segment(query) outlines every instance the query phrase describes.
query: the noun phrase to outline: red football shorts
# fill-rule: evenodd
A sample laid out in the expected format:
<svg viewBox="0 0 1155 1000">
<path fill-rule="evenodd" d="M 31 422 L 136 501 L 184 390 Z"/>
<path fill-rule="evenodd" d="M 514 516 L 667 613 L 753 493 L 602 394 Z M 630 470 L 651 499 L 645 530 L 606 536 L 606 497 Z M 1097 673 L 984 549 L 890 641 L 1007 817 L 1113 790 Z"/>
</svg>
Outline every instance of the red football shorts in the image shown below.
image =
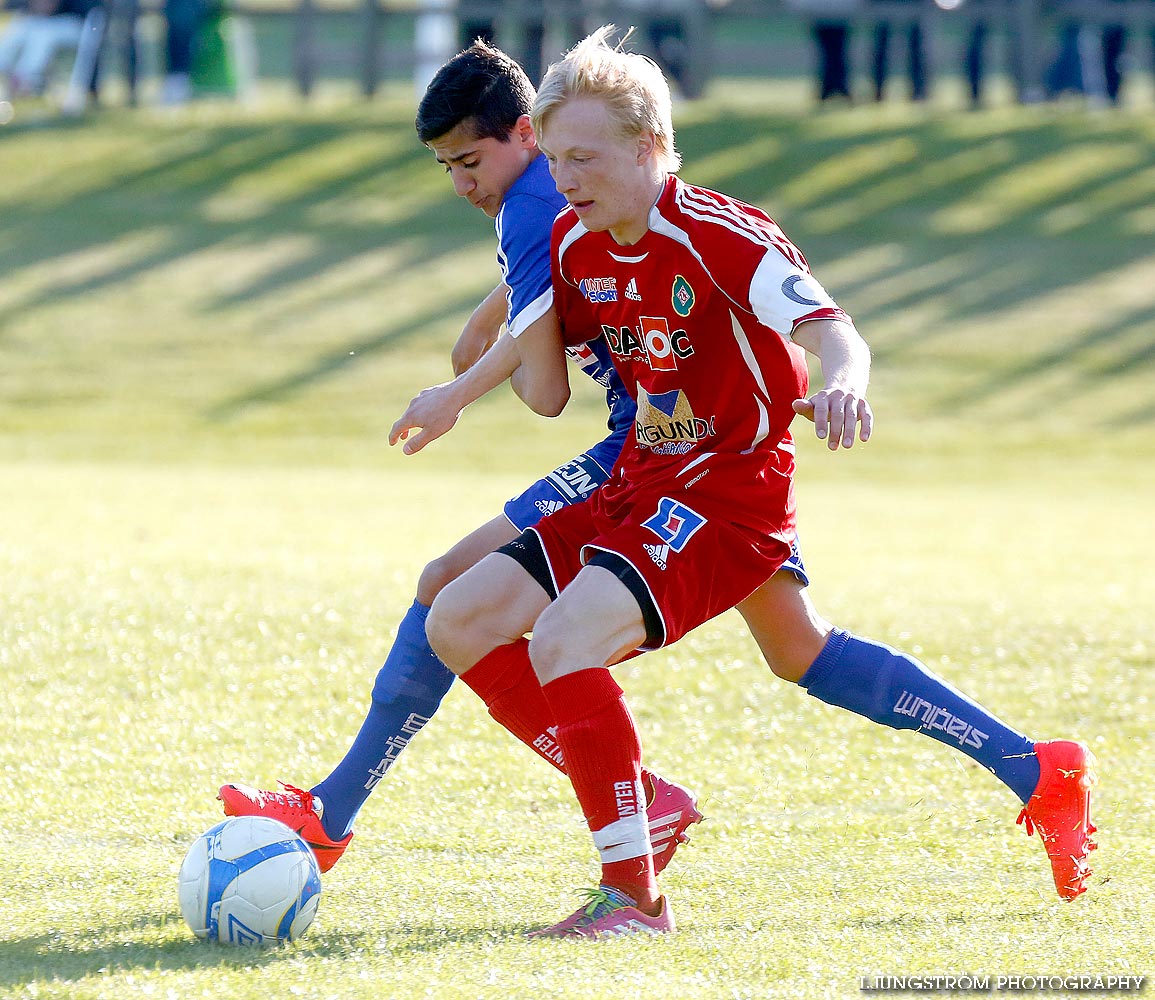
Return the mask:
<svg viewBox="0 0 1155 1000">
<path fill-rule="evenodd" d="M 603 488 L 586 501 L 562 509 L 546 517 L 530 529 L 540 538 L 557 593 L 561 592 L 598 550 L 617 554 L 631 566 L 645 586 L 661 620 L 662 639 L 640 648 L 654 648 L 671 644 L 696 627 L 738 604 L 776 572 L 791 555 L 791 540 L 795 537 L 792 504 L 784 494 L 779 530 L 759 531 L 736 524 L 734 495 L 725 501 L 708 494 L 670 488 L 669 483 L 654 489 L 637 487 L 607 503 Z M 765 519 L 764 506 L 757 514 Z"/>
</svg>

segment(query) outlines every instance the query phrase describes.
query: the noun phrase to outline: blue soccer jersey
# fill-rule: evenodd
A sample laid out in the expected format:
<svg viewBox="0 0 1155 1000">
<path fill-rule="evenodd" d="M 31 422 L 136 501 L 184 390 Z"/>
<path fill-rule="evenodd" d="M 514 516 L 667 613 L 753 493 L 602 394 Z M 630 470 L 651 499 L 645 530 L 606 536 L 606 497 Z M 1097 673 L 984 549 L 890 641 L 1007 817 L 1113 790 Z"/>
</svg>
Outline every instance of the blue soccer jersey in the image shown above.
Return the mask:
<svg viewBox="0 0 1155 1000">
<path fill-rule="evenodd" d="M 498 238 L 498 262 L 508 290 L 507 327 L 516 338 L 553 306 L 553 291 L 550 270 L 550 235 L 554 219 L 567 202 L 557 191 L 543 154 L 535 159 L 508 191 L 494 223 Z M 520 531 L 536 522 L 543 515 L 568 504 L 583 500 L 608 478 L 635 420 L 636 405 L 618 376 L 605 342 L 600 339 L 566 350 L 572 362 L 606 391 L 610 434 L 591 449 L 557 469 L 505 505 L 505 514 Z"/>
<path fill-rule="evenodd" d="M 557 192 L 544 155 L 539 155 L 509 189 L 495 221 L 498 243 L 498 262 L 508 291 L 507 327 L 515 339 L 554 305 L 550 267 L 550 236 L 554 219 L 567 204 L 565 198 Z M 566 351 L 584 373 L 604 388 L 610 413 L 610 430 L 615 431 L 632 424 L 636 407 L 620 380 L 605 342 L 599 339 Z"/>
</svg>

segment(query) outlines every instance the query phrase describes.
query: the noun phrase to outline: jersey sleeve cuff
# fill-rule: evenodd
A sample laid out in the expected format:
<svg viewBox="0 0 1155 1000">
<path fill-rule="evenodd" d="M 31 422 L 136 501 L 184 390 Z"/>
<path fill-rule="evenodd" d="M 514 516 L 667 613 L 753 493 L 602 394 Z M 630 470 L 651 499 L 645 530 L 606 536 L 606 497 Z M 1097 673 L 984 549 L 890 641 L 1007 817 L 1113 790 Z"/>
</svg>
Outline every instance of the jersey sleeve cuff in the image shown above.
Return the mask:
<svg viewBox="0 0 1155 1000">
<path fill-rule="evenodd" d="M 814 320 L 825 320 L 840 321 L 853 325 L 852 318 L 839 307 L 824 307 L 811 312 L 793 320 L 790 335 L 791 340 L 795 331 L 802 323 Z"/>
<path fill-rule="evenodd" d="M 516 339 L 535 322 L 548 312 L 553 303 L 553 289 L 549 288 L 535 299 L 523 307 L 508 323 L 509 335 Z"/>
</svg>

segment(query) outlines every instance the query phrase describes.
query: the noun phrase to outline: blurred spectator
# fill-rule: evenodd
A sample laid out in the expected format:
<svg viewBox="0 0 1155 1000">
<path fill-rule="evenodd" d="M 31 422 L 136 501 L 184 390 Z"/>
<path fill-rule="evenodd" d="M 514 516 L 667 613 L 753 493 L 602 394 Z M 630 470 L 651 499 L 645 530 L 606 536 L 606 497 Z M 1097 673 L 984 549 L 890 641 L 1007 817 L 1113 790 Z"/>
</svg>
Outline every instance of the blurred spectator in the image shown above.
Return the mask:
<svg viewBox="0 0 1155 1000">
<path fill-rule="evenodd" d="M 533 9 L 529 17 L 519 18 L 516 23 L 520 37 L 511 42 L 498 38 L 498 25 L 495 16 L 480 16 L 476 12 L 460 17 L 458 35 L 461 49 L 467 47 L 479 38 L 490 45 L 500 46 L 515 56 L 529 78 L 536 86 L 544 72 L 542 55 L 545 33 L 544 13 L 541 9 L 541 3 L 530 5 Z"/>
<path fill-rule="evenodd" d="M 1126 27 L 1121 24 L 1106 24 L 1102 30 L 1102 49 L 1104 94 L 1108 102 L 1117 106 L 1121 101 L 1124 78 L 1123 63 L 1128 39 Z"/>
<path fill-rule="evenodd" d="M 819 100 L 823 102 L 836 98 L 851 100 L 849 59 L 850 25 L 848 20 L 821 19 L 813 22 L 812 31 L 818 48 L 818 72 Z"/>
<path fill-rule="evenodd" d="M 706 38 L 687 39 L 687 20 L 694 8 L 703 8 L 705 0 L 626 0 L 625 7 L 639 10 L 638 16 L 630 18 L 630 23 L 640 25 L 643 50 L 652 56 L 662 69 L 668 80 L 676 85 L 682 96 L 697 97 L 698 83 L 691 78 L 689 44 L 705 44 Z"/>
<path fill-rule="evenodd" d="M 971 24 L 967 37 L 966 47 L 964 53 L 964 70 L 967 81 L 969 98 L 971 108 L 978 109 L 982 107 L 985 81 L 985 63 L 988 26 L 984 19 L 977 19 Z"/>
<path fill-rule="evenodd" d="M 6 96 L 5 91 L 12 96 L 37 95 L 43 94 L 52 60 L 61 49 L 76 49 L 80 43 L 85 18 L 88 12 L 99 5 L 99 0 L 29 0 L 26 9 L 15 14 L 0 38 L 0 100 Z"/>
<path fill-rule="evenodd" d="M 1124 25 L 1116 23 L 1102 25 L 1081 23 L 1068 19 L 1061 24 L 1058 50 L 1044 77 L 1045 96 L 1052 100 L 1067 94 L 1082 94 L 1093 104 L 1119 104 L 1121 97 L 1123 78 L 1122 60 L 1127 42 L 1127 32 Z"/>
<path fill-rule="evenodd" d="M 198 35 L 204 22 L 207 9 L 206 0 L 165 0 L 163 9 L 166 28 L 165 55 L 166 59 L 166 73 L 162 87 L 161 100 L 164 104 L 177 105 L 188 102 L 192 91 L 192 70 Z"/>
<path fill-rule="evenodd" d="M 479 39 L 492 46 L 496 44 L 496 26 L 494 17 L 464 16 L 459 19 L 459 50 L 466 48 L 475 40 Z"/>
<path fill-rule="evenodd" d="M 1055 56 L 1044 75 L 1044 88 L 1046 97 L 1052 100 L 1066 93 L 1084 94 L 1083 64 L 1080 48 L 1080 39 L 1081 25 L 1075 21 L 1065 21 L 1060 25 L 1058 48 Z"/>
<path fill-rule="evenodd" d="M 907 42 L 907 67 L 911 90 L 910 96 L 912 100 L 923 101 L 927 99 L 926 53 L 924 42 L 924 34 L 919 12 L 920 0 L 902 0 L 911 6 L 912 20 L 899 22 L 898 27 L 905 29 Z M 889 55 L 892 30 L 895 26 L 889 19 L 883 18 L 876 23 L 874 31 L 872 67 L 875 100 L 881 102 L 885 96 L 886 84 L 889 74 Z"/>
<path fill-rule="evenodd" d="M 851 28 L 848 15 L 859 6 L 859 0 L 787 0 L 788 6 L 810 19 L 810 30 L 816 46 L 818 97 L 821 102 L 837 99 L 849 101 L 852 97 L 849 55 Z"/>
</svg>

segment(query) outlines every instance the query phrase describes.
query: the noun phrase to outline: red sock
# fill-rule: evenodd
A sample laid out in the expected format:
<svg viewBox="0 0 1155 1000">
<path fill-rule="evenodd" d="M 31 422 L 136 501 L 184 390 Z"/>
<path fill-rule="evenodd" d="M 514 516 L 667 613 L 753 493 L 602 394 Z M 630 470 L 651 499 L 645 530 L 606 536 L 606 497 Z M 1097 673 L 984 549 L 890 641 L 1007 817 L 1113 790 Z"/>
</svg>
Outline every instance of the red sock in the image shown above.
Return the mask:
<svg viewBox="0 0 1155 1000">
<path fill-rule="evenodd" d="M 636 727 L 620 688 L 605 667 L 597 667 L 566 675 L 542 687 L 557 722 L 558 741 L 562 746 L 569 776 L 602 860 L 602 883 L 618 888 L 633 897 L 642 910 L 651 910 L 658 898 L 646 812 L 646 800 L 641 781 L 641 746 Z"/>
<path fill-rule="evenodd" d="M 554 719 L 530 660 L 528 652 L 528 639 L 522 638 L 510 644 L 498 647 L 461 675 L 461 679 L 482 698 L 493 718 L 552 765 L 565 773 L 562 751 L 555 737 Z"/>
</svg>

